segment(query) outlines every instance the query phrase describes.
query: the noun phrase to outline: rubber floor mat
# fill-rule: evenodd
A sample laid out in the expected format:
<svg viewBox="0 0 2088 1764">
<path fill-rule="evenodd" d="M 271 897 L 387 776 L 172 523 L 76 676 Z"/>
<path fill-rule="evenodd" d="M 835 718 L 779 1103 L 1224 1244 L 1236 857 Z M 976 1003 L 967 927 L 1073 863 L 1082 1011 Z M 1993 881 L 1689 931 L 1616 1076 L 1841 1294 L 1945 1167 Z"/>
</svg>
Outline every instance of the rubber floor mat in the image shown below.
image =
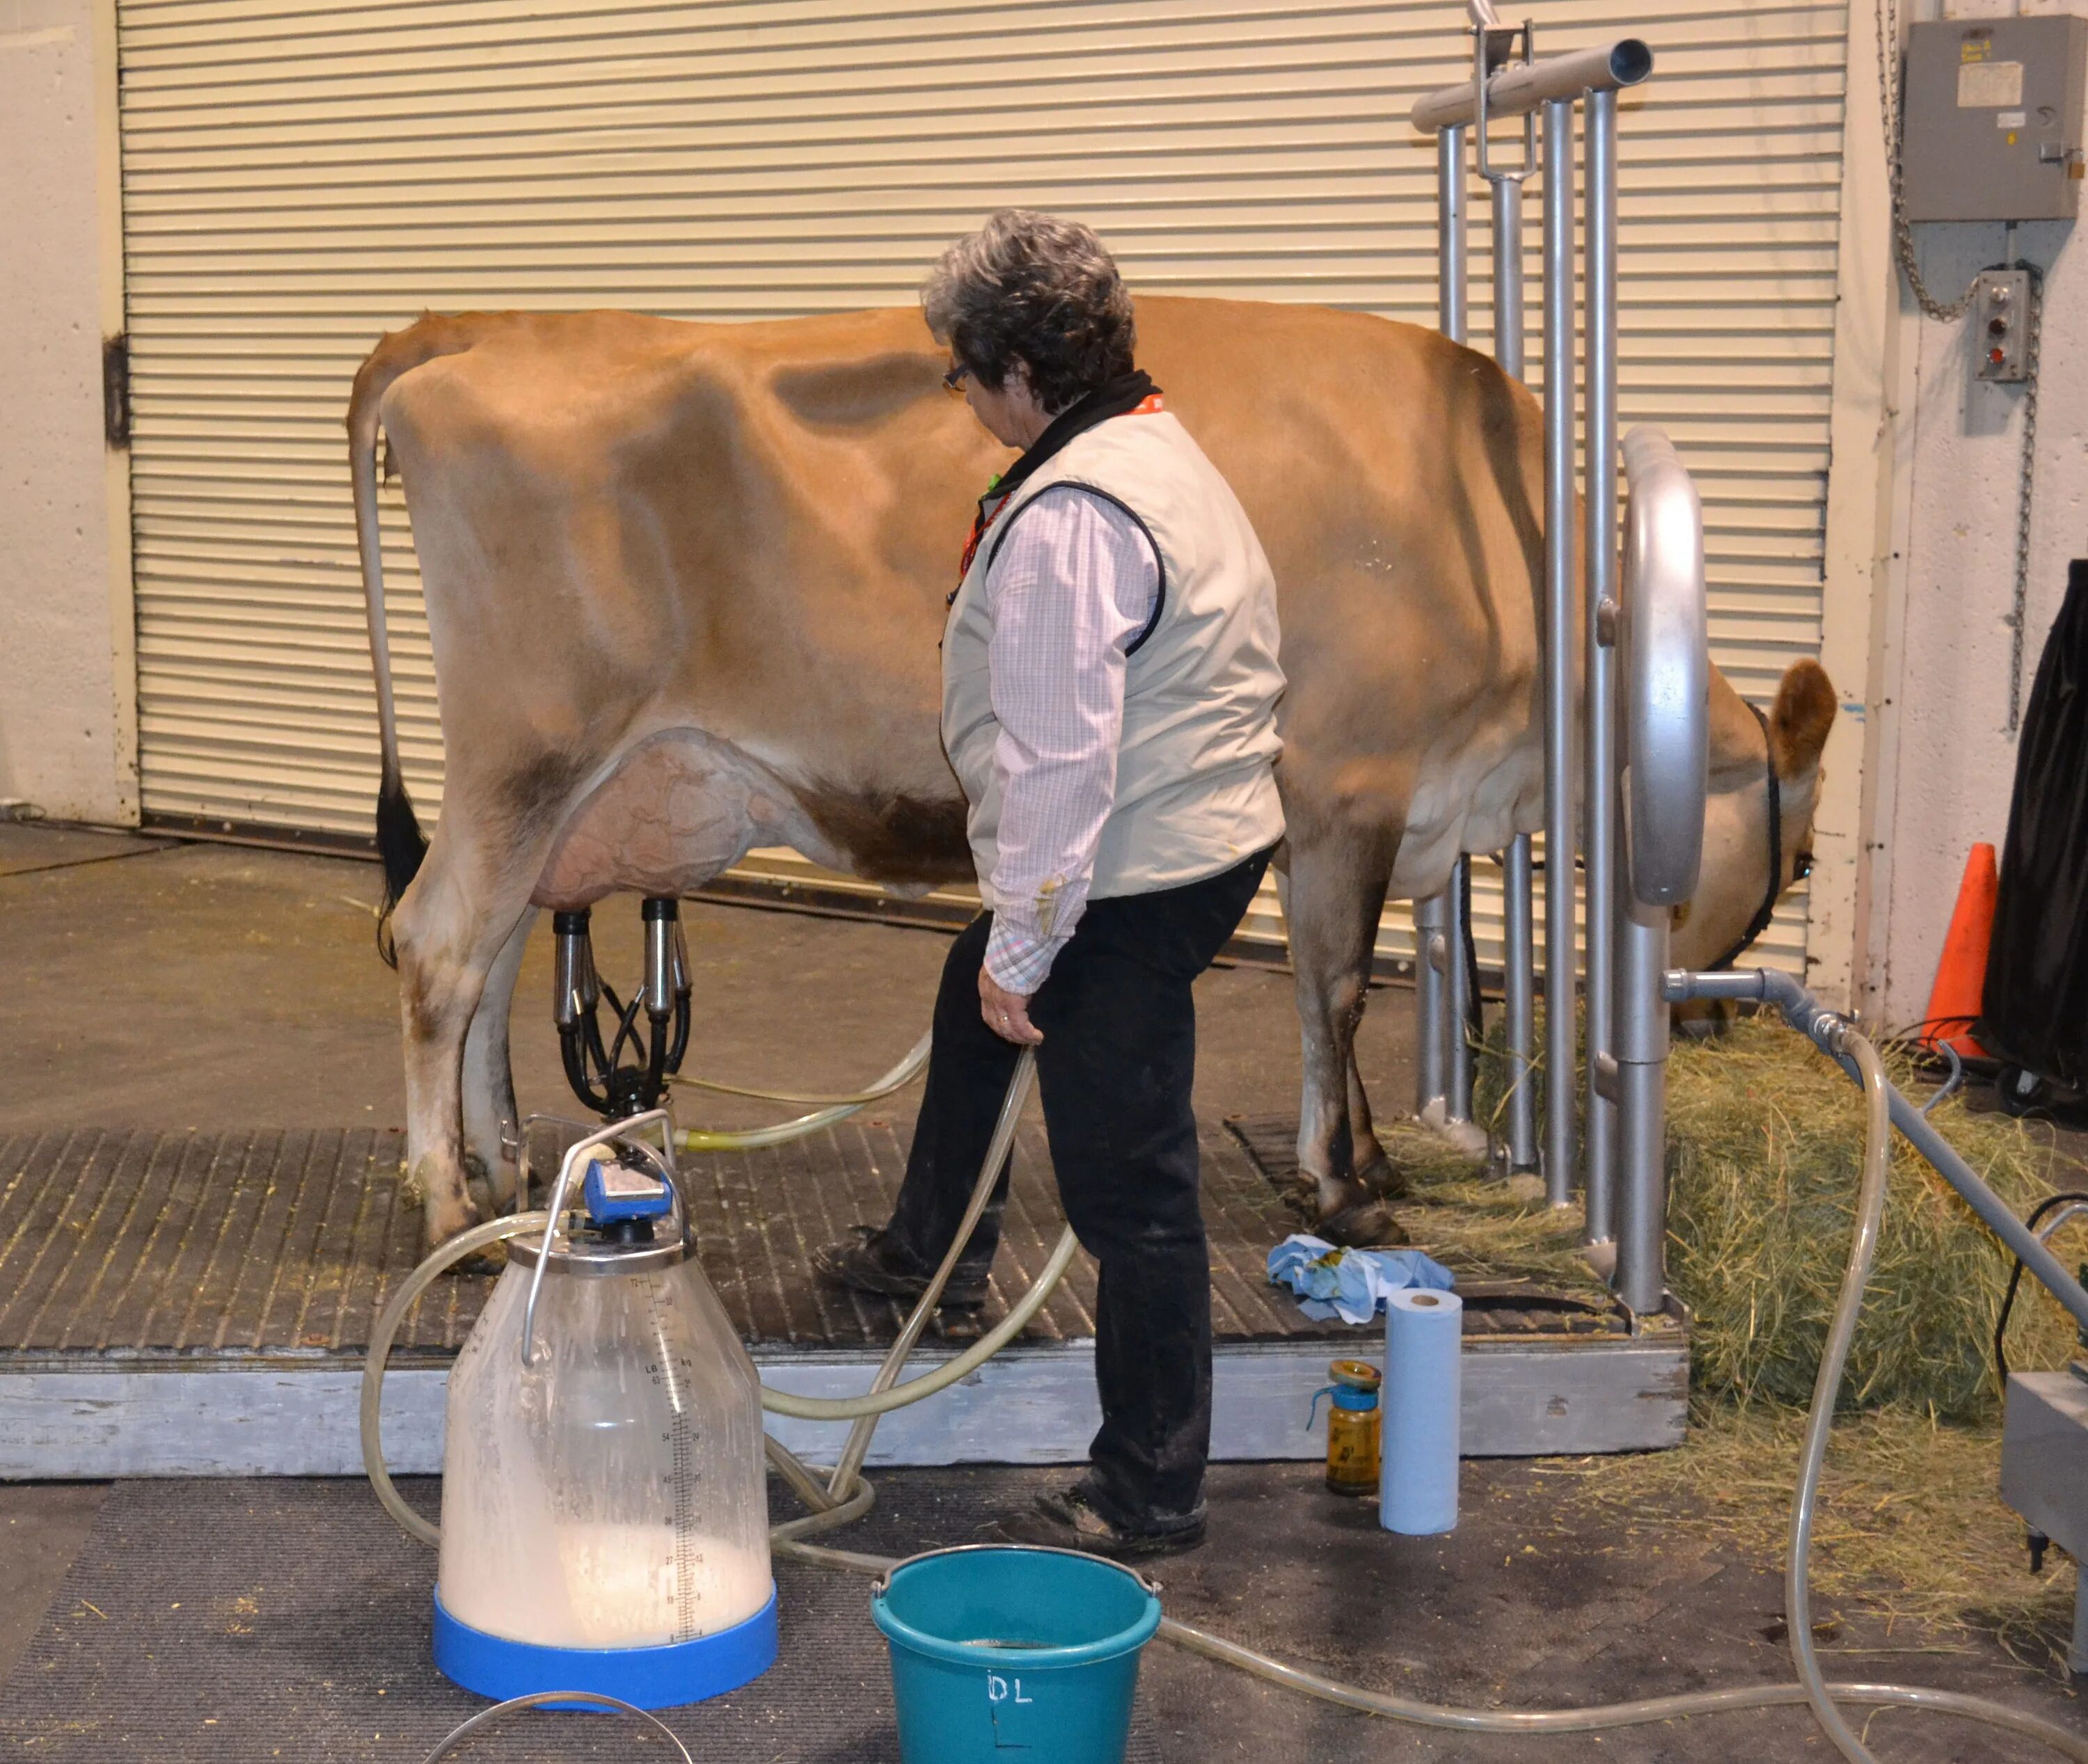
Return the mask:
<svg viewBox="0 0 2088 1764">
<path fill-rule="evenodd" d="M 191 1361 L 284 1355 L 359 1360 L 378 1311 L 421 1257 L 420 1216 L 400 1182 L 404 1135 L 377 1130 L 237 1130 L 210 1134 L 86 1128 L 0 1135 L 0 1359 L 178 1357 Z M 896 1304 L 830 1288 L 811 1272 L 815 1249 L 888 1216 L 905 1164 L 905 1123 L 872 1115 L 844 1121 L 791 1145 L 682 1158 L 683 1184 L 704 1268 L 742 1339 L 757 1345 L 852 1348 L 891 1343 L 905 1316 Z M 1343 1332 L 1307 1321 L 1264 1274 L 1267 1249 L 1293 1228 L 1241 1146 L 1213 1128 L 1203 1135 L 1204 1202 L 1212 1254 L 1213 1325 L 1220 1340 L 1277 1340 Z M 1063 1222 L 1041 1125 L 1024 1123 L 991 1294 L 978 1323 L 991 1327 L 1042 1269 Z M 414 1309 L 398 1338 L 400 1352 L 439 1361 L 462 1347 L 493 1282 L 459 1275 Z M 1024 1337 L 1033 1342 L 1092 1338 L 1094 1271 L 1081 1257 Z"/>
<path fill-rule="evenodd" d="M 442 1680 L 429 1662 L 429 1606 L 434 1554 L 400 1533 L 357 1480 L 135 1482 L 118 1484 L 0 1699 L 0 1751 L 50 1764 L 419 1764 L 440 1738 L 484 1703 Z M 768 1673 L 738 1693 L 663 1716 L 701 1764 L 897 1764 L 886 1645 L 868 1617 L 869 1583 L 859 1578 L 779 1563 L 782 1655 Z M 917 1473 L 889 1484 L 871 1518 L 846 1532 L 849 1548 L 895 1555 L 971 1538 L 991 1515 L 1064 1480 L 1064 1472 L 997 1470 Z M 532 1764 L 611 1759 L 635 1764 L 670 1754 L 626 1723 L 581 1714 L 528 1715 L 464 1746 L 464 1759 Z M 1162 1757 L 1141 1710 L 1127 1764 L 1156 1764 Z M 432 1499 L 432 1484 L 406 1484 L 411 1498 Z"/>
</svg>

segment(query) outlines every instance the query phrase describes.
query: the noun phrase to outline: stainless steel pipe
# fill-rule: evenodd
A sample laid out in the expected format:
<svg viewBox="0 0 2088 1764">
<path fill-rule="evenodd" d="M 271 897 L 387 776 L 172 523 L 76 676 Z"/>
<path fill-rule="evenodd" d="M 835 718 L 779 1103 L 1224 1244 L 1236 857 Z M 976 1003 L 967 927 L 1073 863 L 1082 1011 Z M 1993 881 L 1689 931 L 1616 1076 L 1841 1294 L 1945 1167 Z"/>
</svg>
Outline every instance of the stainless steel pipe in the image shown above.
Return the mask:
<svg viewBox="0 0 2088 1764">
<path fill-rule="evenodd" d="M 1655 1314 L 1664 1303 L 1666 1093 L 1671 1010 L 1659 988 L 1670 946 L 1670 912 L 1632 900 L 1619 920 L 1615 973 L 1618 1003 L 1615 1104 L 1617 1167 L 1614 1291 L 1636 1315 Z"/>
<path fill-rule="evenodd" d="M 1574 781 L 1576 691 L 1574 434 L 1577 394 L 1574 334 L 1573 101 L 1564 98 L 1547 104 L 1543 118 L 1543 277 L 1545 472 L 1545 573 L 1543 629 L 1545 821 L 1547 848 L 1544 969 L 1547 1096 L 1542 1161 L 1547 1201 L 1556 1207 L 1570 1203 L 1576 1159 L 1577 959 L 1575 930 L 1577 822 Z"/>
<path fill-rule="evenodd" d="M 1631 785 L 1625 872 L 1616 935 L 1614 1009 L 1617 1138 L 1615 1292 L 1636 1313 L 1656 1312 L 1664 1300 L 1665 1097 L 1671 1023 L 1663 983 L 1669 954 L 1672 907 L 1692 897 L 1698 881 L 1708 752 L 1709 666 L 1702 513 L 1699 495 L 1666 434 L 1641 426 L 1622 445 L 1629 486 L 1620 600 L 1625 708 L 1622 759 Z"/>
<path fill-rule="evenodd" d="M 1416 947 L 1414 971 L 1417 1028 L 1415 1113 L 1431 1121 L 1448 1113 L 1447 992 L 1448 894 L 1447 891 L 1412 904 Z"/>
<path fill-rule="evenodd" d="M 1586 398 L 1585 416 L 1585 640 L 1584 825 L 1585 985 L 1585 1190 L 1586 1240 L 1594 1245 L 1615 1237 L 1615 1107 L 1596 1079 L 1612 1053 L 1613 951 L 1619 907 L 1617 889 L 1615 631 L 1618 537 L 1615 93 L 1611 90 L 1590 94 L 1585 113 L 1585 252 Z"/>
<path fill-rule="evenodd" d="M 1506 1128 L 1507 1162 L 1510 1173 L 1533 1172 L 1540 1168 L 1533 1071 L 1535 1049 L 1534 882 L 1533 848 L 1530 835 L 1512 836 L 1504 857 L 1504 1033 L 1507 1070 Z M 1518 380 L 1525 378 L 1522 181 L 1519 175 L 1496 175 L 1492 181 L 1493 333 L 1495 358 L 1504 371 Z"/>
<path fill-rule="evenodd" d="M 1586 93 L 1609 94 L 1644 81 L 1651 73 L 1654 58 L 1648 45 L 1637 38 L 1623 38 L 1609 44 L 1529 62 L 1505 64 L 1486 83 L 1487 111 L 1490 117 L 1506 117 L 1527 113 L 1551 101 L 1577 100 Z M 1409 113 L 1413 126 L 1423 134 L 1472 124 L 1478 117 L 1474 81 L 1466 80 L 1417 100 Z"/>
<path fill-rule="evenodd" d="M 1462 1097 L 1462 1118 L 1469 1118 L 1470 1088 L 1469 1051 L 1465 1051 L 1462 1089 L 1453 1086 L 1453 1071 L 1465 1038 L 1457 1006 L 1464 993 L 1461 920 L 1451 903 L 1461 900 L 1464 870 L 1461 863 L 1453 870 L 1447 891 L 1429 900 L 1414 902 L 1416 955 L 1417 1113 L 1427 1115 L 1433 1104 L 1445 1120 L 1457 1112 L 1454 1104 Z M 1463 343 L 1467 334 L 1468 225 L 1465 168 L 1465 130 L 1450 126 L 1438 135 L 1439 214 L 1439 329 L 1453 341 Z"/>
<path fill-rule="evenodd" d="M 1467 856 L 1458 859 L 1444 898 L 1448 907 L 1444 933 L 1447 957 L 1444 1001 L 1445 1036 L 1445 1121 L 1457 1125 L 1471 1122 L 1474 1084 L 1474 1046 L 1469 1029 L 1476 1006 L 1472 967 L 1468 955 L 1470 946 L 1470 859 Z"/>
</svg>

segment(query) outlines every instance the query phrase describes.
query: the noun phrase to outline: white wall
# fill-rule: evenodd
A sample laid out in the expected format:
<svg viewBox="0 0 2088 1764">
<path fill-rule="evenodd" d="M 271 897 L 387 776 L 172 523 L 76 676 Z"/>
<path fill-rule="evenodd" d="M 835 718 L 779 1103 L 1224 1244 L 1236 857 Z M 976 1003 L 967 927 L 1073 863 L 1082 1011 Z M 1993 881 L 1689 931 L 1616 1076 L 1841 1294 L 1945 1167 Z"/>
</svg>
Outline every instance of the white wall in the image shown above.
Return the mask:
<svg viewBox="0 0 2088 1764">
<path fill-rule="evenodd" d="M 1889 866 L 1880 877 L 1883 936 L 1872 945 L 1883 971 L 1872 978 L 1889 1023 L 1911 1022 L 1922 1015 L 1966 860 L 1974 843 L 2004 841 L 2017 742 L 2007 727 L 2017 508 L 2026 388 L 1976 381 L 1967 322 L 1914 318 L 1902 335 L 1911 350 L 1911 467 L 1903 486 L 1903 621 L 1896 676 L 1898 750 L 1888 781 Z M 2088 253 L 2067 223 L 2039 223 L 2017 229 L 2015 253 L 2047 270 L 2022 690 L 2026 701 L 2044 637 L 2063 598 L 2069 559 L 2088 553 L 2083 506 L 2088 490 Z M 2007 248 L 2002 225 L 1960 224 L 1916 229 L 1923 275 L 1938 297 L 1954 298 L 1980 267 L 2003 261 Z"/>
<path fill-rule="evenodd" d="M 0 0 L 0 327 L 8 340 L 4 422 L 0 422 L 0 799 L 24 799 L 58 818 L 135 823 L 137 805 L 126 462 L 103 442 L 101 365 L 102 332 L 121 327 L 120 246 L 115 190 L 113 23 L 93 0 Z"/>
</svg>

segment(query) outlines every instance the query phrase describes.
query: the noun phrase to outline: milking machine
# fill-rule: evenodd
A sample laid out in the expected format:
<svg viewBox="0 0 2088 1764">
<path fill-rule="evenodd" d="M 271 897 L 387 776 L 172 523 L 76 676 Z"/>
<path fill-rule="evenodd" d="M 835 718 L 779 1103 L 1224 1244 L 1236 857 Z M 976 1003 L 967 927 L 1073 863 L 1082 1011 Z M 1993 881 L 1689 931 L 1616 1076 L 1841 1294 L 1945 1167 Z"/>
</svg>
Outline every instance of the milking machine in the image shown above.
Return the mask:
<svg viewBox="0 0 2088 1764">
<path fill-rule="evenodd" d="M 658 1107 L 669 1080 L 680 1070 L 691 1030 L 691 970 L 677 899 L 651 896 L 643 901 L 644 974 L 627 1005 L 600 978 L 593 953 L 590 909 L 556 912 L 554 919 L 554 1011 L 565 1073 L 575 1095 L 590 1109 L 609 1121 L 623 1119 Z M 614 1028 L 605 1040 L 599 1012 L 605 1002 Z"/>
</svg>

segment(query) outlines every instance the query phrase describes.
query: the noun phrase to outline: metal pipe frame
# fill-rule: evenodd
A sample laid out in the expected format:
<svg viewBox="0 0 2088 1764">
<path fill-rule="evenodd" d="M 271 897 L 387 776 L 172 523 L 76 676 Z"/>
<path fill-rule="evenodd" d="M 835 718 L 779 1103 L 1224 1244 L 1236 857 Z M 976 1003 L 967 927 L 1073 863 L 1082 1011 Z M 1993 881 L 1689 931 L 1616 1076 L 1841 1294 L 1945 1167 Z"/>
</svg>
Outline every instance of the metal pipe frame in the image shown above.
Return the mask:
<svg viewBox="0 0 2088 1764">
<path fill-rule="evenodd" d="M 1446 1115 L 1448 1099 L 1447 993 L 1448 890 L 1413 903 L 1413 920 L 1416 943 L 1414 972 L 1417 1028 L 1415 1113 L 1431 1122 Z"/>
<path fill-rule="evenodd" d="M 2088 1329 L 2088 1292 L 1940 1135 L 1919 1110 L 1895 1086 L 1887 1085 L 1889 1117 L 1894 1127 L 1951 1185 L 2000 1241 L 2082 1326 Z M 1808 1036 L 1859 1083 L 1861 1077 L 1853 1061 L 1834 1053 L 1829 1040 L 1842 1018 L 1828 1009 L 1794 977 L 1778 971 L 1756 969 L 1710 972 L 1668 970 L 1661 990 L 1670 1004 L 1698 999 L 1760 1002 L 1774 1005 L 1791 1026 Z"/>
<path fill-rule="evenodd" d="M 1585 113 L 1585 653 L 1584 772 L 1585 976 L 1584 1194 L 1586 1242 L 1594 1246 L 1615 1237 L 1615 1104 L 1602 1074 L 1613 1056 L 1614 947 L 1619 917 L 1615 650 L 1618 506 L 1615 94 L 1612 90 L 1590 92 Z"/>
<path fill-rule="evenodd" d="M 1535 1172 L 1540 1166 L 1532 1066 L 1535 1052 L 1534 882 L 1532 839 L 1526 833 L 1513 835 L 1504 856 L 1504 1039 L 1507 1062 L 1506 1142 L 1508 1168 L 1511 1175 Z M 1503 370 L 1518 380 L 1525 377 L 1522 193 L 1522 175 L 1495 174 L 1492 179 L 1493 335 L 1495 357 Z"/>
<path fill-rule="evenodd" d="M 1544 723 L 1546 929 L 1543 979 L 1548 1083 L 1542 1162 L 1547 1202 L 1556 1207 L 1570 1204 L 1576 1160 L 1577 966 L 1575 938 L 1577 817 L 1574 784 L 1575 690 L 1574 428 L 1577 399 L 1574 337 L 1573 100 L 1562 99 L 1547 104 L 1543 121 L 1543 277 L 1545 472 Z"/>
<path fill-rule="evenodd" d="M 1709 669 L 1702 515 L 1698 493 L 1667 436 L 1658 429 L 1640 427 L 1623 444 L 1629 490 L 1621 596 L 1621 635 L 1627 688 L 1623 758 L 1632 784 L 1626 877 L 1618 921 L 1613 1008 L 1617 1144 L 1615 1292 L 1630 1309 L 1641 1316 L 1660 1310 L 1665 1301 L 1665 1096 L 1671 1015 L 1663 986 L 1670 948 L 1672 904 L 1692 898 L 1698 881 L 1708 751 Z"/>
<path fill-rule="evenodd" d="M 1469 1119 L 1471 1085 L 1461 1005 L 1465 990 L 1461 908 L 1465 869 L 1461 861 L 1442 894 L 1414 903 L 1417 1070 L 1416 1113 L 1423 1117 Z M 1454 342 L 1465 341 L 1468 321 L 1468 217 L 1465 173 L 1465 129 L 1451 126 L 1438 132 L 1439 231 L 1439 329 Z M 1463 1083 L 1459 1088 L 1453 1077 L 1461 1060 Z"/>
<path fill-rule="evenodd" d="M 1529 113 L 1551 100 L 1577 100 L 1585 94 L 1609 94 L 1642 82 L 1651 74 L 1654 57 L 1642 40 L 1624 37 L 1607 45 L 1530 62 L 1504 65 L 1485 83 L 1484 109 L 1490 117 L 1504 117 Z M 1475 81 L 1468 79 L 1417 100 L 1409 113 L 1412 126 L 1423 134 L 1473 123 L 1481 110 Z"/>
<path fill-rule="evenodd" d="M 1444 1120 L 1448 1123 L 1468 1124 L 1471 1121 L 1475 1078 L 1473 1040 L 1468 1029 L 1477 1004 L 1472 965 L 1468 959 L 1470 935 L 1470 859 L 1465 856 L 1453 866 L 1450 884 L 1444 896 L 1448 908 L 1444 933 L 1446 963 L 1443 1001 L 1444 1036 L 1446 1051 Z"/>
</svg>

